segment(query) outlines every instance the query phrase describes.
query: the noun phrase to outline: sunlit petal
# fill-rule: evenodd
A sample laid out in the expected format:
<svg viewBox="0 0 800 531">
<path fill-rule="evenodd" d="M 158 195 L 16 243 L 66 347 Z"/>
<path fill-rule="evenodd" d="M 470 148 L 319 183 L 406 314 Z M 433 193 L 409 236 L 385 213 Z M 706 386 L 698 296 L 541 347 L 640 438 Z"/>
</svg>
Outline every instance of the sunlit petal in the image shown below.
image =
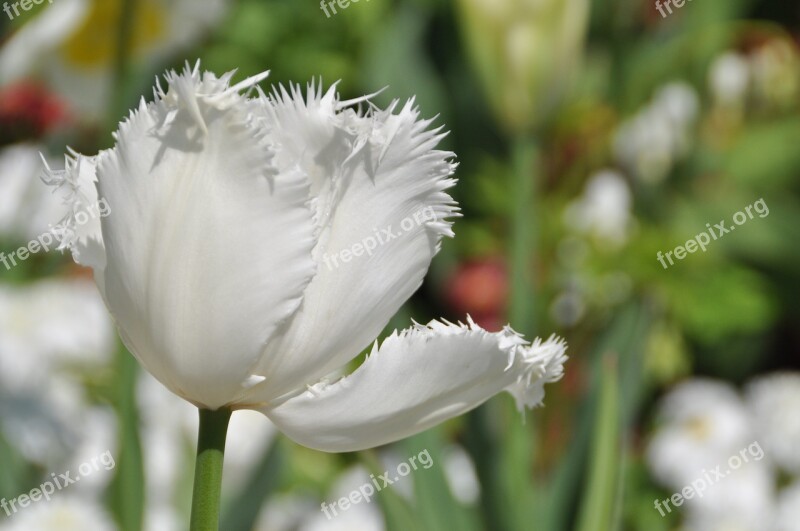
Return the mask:
<svg viewBox="0 0 800 531">
<path fill-rule="evenodd" d="M 566 345 L 562 340 L 554 338 L 529 344 L 509 328 L 497 333 L 489 333 L 470 321 L 469 325 L 454 325 L 434 321 L 425 326 L 418 325 L 386 339 L 379 349 L 377 343 L 368 359 L 351 375 L 332 384 L 320 383 L 280 405 L 261 410 L 287 435 L 303 445 L 326 451 L 353 451 L 380 445 L 412 435 L 476 407 L 504 389 L 513 395 L 520 409 L 540 405 L 544 397 L 544 384 L 558 380 L 562 376 Z"/>
</svg>

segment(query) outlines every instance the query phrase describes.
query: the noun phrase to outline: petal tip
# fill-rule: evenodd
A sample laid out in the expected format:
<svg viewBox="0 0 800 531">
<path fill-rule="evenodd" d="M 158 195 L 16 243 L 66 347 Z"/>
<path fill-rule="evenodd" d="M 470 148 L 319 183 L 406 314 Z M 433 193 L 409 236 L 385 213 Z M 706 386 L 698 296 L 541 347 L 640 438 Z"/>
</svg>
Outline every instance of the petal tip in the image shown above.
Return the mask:
<svg viewBox="0 0 800 531">
<path fill-rule="evenodd" d="M 525 409 L 541 406 L 545 395 L 544 385 L 558 381 L 564 376 L 564 365 L 568 358 L 566 354 L 567 342 L 561 338 L 553 335 L 544 342 L 539 337 L 530 345 L 518 342 L 523 339 L 508 327 L 503 330 L 507 340 L 511 340 L 513 345 L 509 351 L 509 365 L 507 370 L 514 370 L 518 372 L 517 381 L 506 389 L 514 397 L 519 411 L 524 413 Z M 516 342 L 511 339 L 516 337 Z"/>
</svg>

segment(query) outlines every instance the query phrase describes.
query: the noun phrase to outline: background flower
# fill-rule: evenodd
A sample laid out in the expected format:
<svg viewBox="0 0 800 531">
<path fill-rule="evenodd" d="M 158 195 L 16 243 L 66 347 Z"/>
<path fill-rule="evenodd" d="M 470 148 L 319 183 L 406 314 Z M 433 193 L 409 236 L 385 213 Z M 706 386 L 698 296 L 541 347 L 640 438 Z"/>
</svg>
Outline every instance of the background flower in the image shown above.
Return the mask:
<svg viewBox="0 0 800 531">
<path fill-rule="evenodd" d="M 764 376 L 750 383 L 747 389 L 747 401 L 752 413 L 756 429 L 759 434 L 770 460 L 783 469 L 793 474 L 800 474 L 800 461 L 796 449 L 800 443 L 800 421 L 794 413 L 800 405 L 800 373 L 784 373 Z"/>
</svg>

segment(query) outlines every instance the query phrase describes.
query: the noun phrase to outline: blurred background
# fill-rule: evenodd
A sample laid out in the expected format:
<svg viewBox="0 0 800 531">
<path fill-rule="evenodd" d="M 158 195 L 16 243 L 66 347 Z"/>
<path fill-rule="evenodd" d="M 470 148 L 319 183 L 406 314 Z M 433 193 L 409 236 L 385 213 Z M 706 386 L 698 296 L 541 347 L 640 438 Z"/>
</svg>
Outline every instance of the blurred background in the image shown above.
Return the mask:
<svg viewBox="0 0 800 531">
<path fill-rule="evenodd" d="M 0 530 L 181 530 L 188 520 L 197 411 L 156 384 L 124 351 L 89 275 L 59 251 L 11 254 L 56 226 L 66 209 L 40 181 L 43 160 L 60 169 L 67 146 L 87 154 L 112 145 L 111 131 L 140 97 L 151 98 L 154 76 L 197 59 L 217 74 L 238 68 L 235 80 L 270 68 L 269 83 L 338 81 L 343 100 L 388 88 L 373 100 L 380 105 L 414 96 L 423 113 L 452 131 L 444 146 L 458 154 L 460 184 L 453 190 L 464 211 L 423 286 L 386 330 L 441 316 L 457 321 L 469 313 L 485 328 L 497 330 L 508 321 L 527 337 L 561 335 L 570 343 L 566 377 L 547 387 L 546 407 L 519 417 L 509 395 L 498 396 L 471 413 L 403 442 L 359 454 L 325 455 L 285 441 L 259 413 L 234 414 L 225 466 L 223 530 L 603 531 L 607 530 L 800 531 L 800 247 L 796 244 L 800 222 L 800 3 L 775 0 L 344 0 L 338 3 L 250 0 L 24 0 L 4 3 L 0 18 L 0 251 L 16 258 L 0 262 L 0 498 L 11 499 L 108 451 L 116 463 L 19 512 L 0 511 Z M 319 508 L 427 449 L 434 463 L 329 520 Z M 729 228 L 737 214 L 754 205 L 757 213 L 705 248 L 663 264 L 658 258 L 724 220 Z M 703 478 L 708 485 L 702 496 L 683 490 Z"/>
</svg>

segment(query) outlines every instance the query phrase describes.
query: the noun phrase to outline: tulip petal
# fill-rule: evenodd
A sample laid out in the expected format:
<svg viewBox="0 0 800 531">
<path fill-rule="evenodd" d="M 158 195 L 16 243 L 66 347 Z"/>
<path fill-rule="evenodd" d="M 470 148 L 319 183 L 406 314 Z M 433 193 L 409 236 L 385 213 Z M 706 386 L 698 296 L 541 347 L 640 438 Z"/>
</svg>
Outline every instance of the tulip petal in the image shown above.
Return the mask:
<svg viewBox="0 0 800 531">
<path fill-rule="evenodd" d="M 331 384 L 320 383 L 279 405 L 260 408 L 280 429 L 296 442 L 315 449 L 334 452 L 353 451 L 372 447 L 410 436 L 475 407 L 503 389 L 515 396 L 519 409 L 541 405 L 544 395 L 544 384 L 558 380 L 562 376 L 566 345 L 562 340 L 552 337 L 544 342 L 538 339 L 531 345 L 509 328 L 497 333 L 488 333 L 470 320 L 468 325 L 432 322 L 425 326 L 419 325 L 388 337 L 378 349 L 377 343 L 368 359 L 351 375 Z"/>
<path fill-rule="evenodd" d="M 97 157 L 86 157 L 73 152 L 66 158 L 65 170 L 52 170 L 44 159 L 45 169 L 44 182 L 55 188 L 56 193 L 60 194 L 68 208 L 68 212 L 64 219 L 51 231 L 59 241 L 59 250 L 69 249 L 76 263 L 93 269 L 95 280 L 100 291 L 104 296 L 104 272 L 106 264 L 105 247 L 102 236 L 101 219 L 110 213 L 105 202 L 98 199 L 96 184 L 96 171 Z"/>
<path fill-rule="evenodd" d="M 339 102 L 333 87 L 326 94 L 312 84 L 305 102 L 298 88 L 277 92 L 268 100 L 262 99 L 260 107 L 266 120 L 274 124 L 272 141 L 279 146 L 279 164 L 298 164 L 311 178 L 319 243 L 313 253 L 319 270 L 307 289 L 302 306 L 283 331 L 268 344 L 263 359 L 254 372 L 267 378 L 242 398 L 243 402 L 264 402 L 304 387 L 348 362 L 371 343 L 407 299 L 420 287 L 433 257 L 438 252 L 443 235 L 452 236 L 450 217 L 457 216 L 458 207 L 445 190 L 454 185 L 452 153 L 433 149 L 443 136 L 436 130 L 428 130 L 431 120 L 421 120 L 411 101 L 396 112 L 397 102 L 384 111 L 373 109 L 365 115 L 347 106 L 354 102 Z"/>
<path fill-rule="evenodd" d="M 177 394 L 199 406 L 214 409 L 229 403 L 243 388 L 253 385 L 252 371 L 273 331 L 296 311 L 316 267 L 310 255 L 315 242 L 308 179 L 297 168 L 276 169 L 273 163 L 274 153 L 266 139 L 268 131 L 247 112 L 247 101 L 239 92 L 264 78 L 260 75 L 234 87 L 228 86 L 232 72 L 220 78 L 188 69 L 181 75 L 167 75 L 168 91 L 156 90 L 154 103 L 142 103 L 119 128 L 115 149 L 100 154 L 97 171 L 99 195 L 107 200 L 112 212 L 102 223 L 106 252 L 106 298 L 125 342 L 144 367 Z"/>
</svg>

